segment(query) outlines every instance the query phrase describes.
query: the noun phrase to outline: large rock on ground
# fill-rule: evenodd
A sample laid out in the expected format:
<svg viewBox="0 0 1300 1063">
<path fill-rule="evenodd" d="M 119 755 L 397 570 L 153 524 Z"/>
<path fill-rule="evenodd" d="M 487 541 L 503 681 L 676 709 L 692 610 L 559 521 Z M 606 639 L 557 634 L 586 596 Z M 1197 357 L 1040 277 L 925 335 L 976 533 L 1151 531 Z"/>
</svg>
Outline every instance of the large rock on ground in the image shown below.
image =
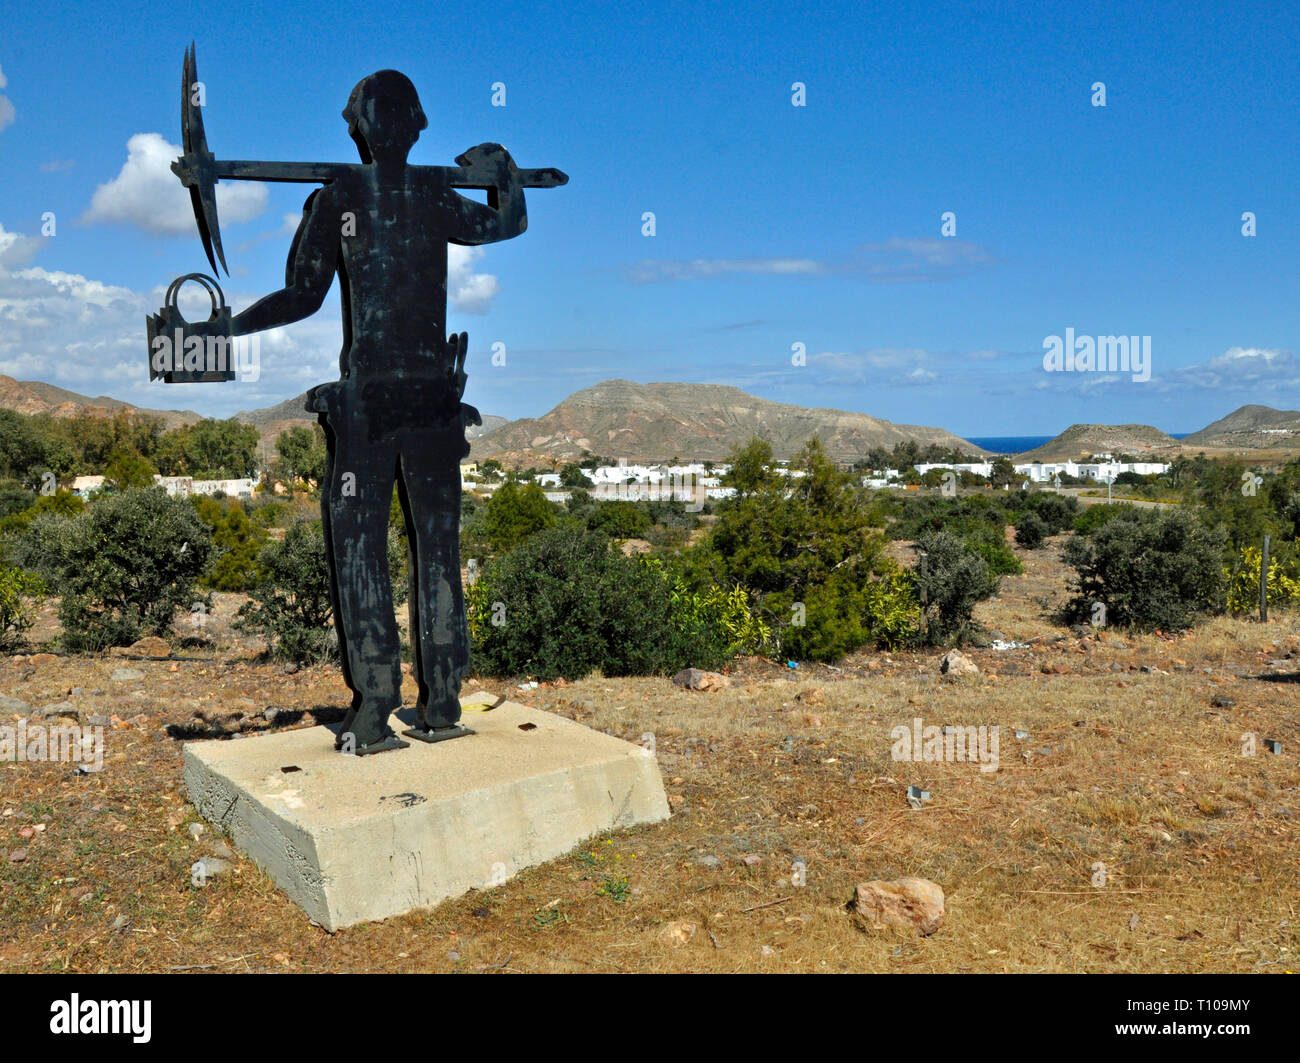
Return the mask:
<svg viewBox="0 0 1300 1063">
<path fill-rule="evenodd" d="M 927 936 L 938 930 L 944 919 L 944 895 L 941 887 L 927 879 L 909 877 L 892 881 L 874 880 L 857 884 L 853 898 L 848 905 L 849 912 L 864 919 L 874 926 L 894 925 L 915 927 L 921 935 Z"/>
<path fill-rule="evenodd" d="M 130 652 L 142 656 L 153 658 L 164 659 L 170 657 L 172 651 L 168 642 L 163 638 L 156 636 L 147 636 L 132 644 L 129 648 Z"/>
<path fill-rule="evenodd" d="M 959 651 L 953 649 L 941 658 L 940 670 L 943 675 L 957 676 L 980 675 L 980 670 L 969 658 Z"/>
<path fill-rule="evenodd" d="M 730 682 L 728 678 L 719 673 L 706 671 L 694 668 L 686 668 L 673 677 L 673 682 L 688 689 L 700 691 L 712 691 L 724 689 L 729 686 Z"/>
</svg>

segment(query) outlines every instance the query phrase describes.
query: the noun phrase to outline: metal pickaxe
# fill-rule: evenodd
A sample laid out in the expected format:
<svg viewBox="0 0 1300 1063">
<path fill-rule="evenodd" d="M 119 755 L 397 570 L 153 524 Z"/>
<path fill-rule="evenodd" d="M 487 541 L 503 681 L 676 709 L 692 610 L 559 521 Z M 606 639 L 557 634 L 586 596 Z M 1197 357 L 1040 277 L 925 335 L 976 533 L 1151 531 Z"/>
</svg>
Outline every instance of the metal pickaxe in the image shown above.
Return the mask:
<svg viewBox="0 0 1300 1063">
<path fill-rule="evenodd" d="M 193 88 L 198 79 L 194 43 L 185 53 L 182 84 L 182 138 L 184 154 L 171 164 L 171 169 L 189 190 L 199 232 L 209 261 L 216 273 L 218 259 L 228 274 L 220 233 L 214 187 L 220 179 L 325 184 L 360 168 L 360 164 L 307 162 L 284 162 L 216 159 L 207 146 L 201 106 L 195 102 Z M 412 170 L 438 173 L 446 185 L 454 188 L 496 190 L 496 175 L 482 168 L 461 165 L 429 167 L 417 166 Z M 567 184 L 568 176 L 556 168 L 518 169 L 516 175 L 520 186 L 528 188 L 550 188 Z"/>
</svg>

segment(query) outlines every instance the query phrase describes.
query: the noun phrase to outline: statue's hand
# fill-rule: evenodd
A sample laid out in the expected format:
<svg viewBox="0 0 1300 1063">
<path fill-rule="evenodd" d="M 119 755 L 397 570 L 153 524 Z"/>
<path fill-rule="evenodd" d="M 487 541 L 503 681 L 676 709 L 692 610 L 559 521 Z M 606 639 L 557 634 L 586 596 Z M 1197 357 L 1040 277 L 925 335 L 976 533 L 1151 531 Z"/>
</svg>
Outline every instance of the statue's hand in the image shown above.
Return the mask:
<svg viewBox="0 0 1300 1063">
<path fill-rule="evenodd" d="M 480 171 L 498 187 L 503 188 L 514 179 L 515 165 L 510 153 L 501 144 L 489 142 L 472 147 L 456 158 L 457 164 L 472 170 Z"/>
</svg>

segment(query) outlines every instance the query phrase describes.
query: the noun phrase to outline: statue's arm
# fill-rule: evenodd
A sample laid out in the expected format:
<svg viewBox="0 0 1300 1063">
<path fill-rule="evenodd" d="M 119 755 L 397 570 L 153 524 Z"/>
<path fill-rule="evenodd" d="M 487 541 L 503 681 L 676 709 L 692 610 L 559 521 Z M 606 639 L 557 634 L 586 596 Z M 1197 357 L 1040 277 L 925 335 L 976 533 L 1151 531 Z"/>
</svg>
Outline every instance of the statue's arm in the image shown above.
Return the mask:
<svg viewBox="0 0 1300 1063">
<path fill-rule="evenodd" d="M 303 216 L 291 246 L 286 267 L 286 287 L 260 300 L 232 319 L 232 331 L 236 336 L 283 326 L 304 319 L 319 309 L 332 283 L 338 260 L 339 219 L 331 208 L 335 197 L 328 186 L 313 192 L 304 205 Z"/>
<path fill-rule="evenodd" d="M 499 144 L 489 143 L 472 148 L 456 159 L 457 163 L 483 172 L 494 179 L 494 184 L 487 189 L 487 205 L 453 192 L 458 220 L 449 238 L 454 244 L 475 245 L 512 239 L 527 229 L 525 196 L 515 165 L 508 151 Z"/>
</svg>

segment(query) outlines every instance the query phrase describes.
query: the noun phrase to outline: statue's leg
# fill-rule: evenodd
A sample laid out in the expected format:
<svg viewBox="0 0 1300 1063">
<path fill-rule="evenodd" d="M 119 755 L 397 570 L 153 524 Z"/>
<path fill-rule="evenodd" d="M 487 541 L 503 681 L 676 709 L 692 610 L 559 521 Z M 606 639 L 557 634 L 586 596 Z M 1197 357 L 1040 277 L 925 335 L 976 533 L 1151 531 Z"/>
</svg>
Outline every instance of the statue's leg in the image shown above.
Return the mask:
<svg viewBox="0 0 1300 1063">
<path fill-rule="evenodd" d="M 401 705 L 401 652 L 387 561 L 387 527 L 397 449 L 390 443 L 369 444 L 366 425 L 358 416 L 342 417 L 334 426 L 334 443 L 323 504 L 332 584 L 345 678 L 353 692 L 353 705 L 340 730 L 341 749 L 350 733 L 354 752 L 362 755 L 405 746 L 387 724 L 391 713 Z"/>
<path fill-rule="evenodd" d="M 426 447 L 413 446 L 403 451 L 400 470 L 402 497 L 410 536 L 413 579 L 412 649 L 419 691 L 418 714 L 423 730 L 448 733 L 460 720 L 459 692 L 469 661 L 469 642 L 459 561 L 460 478 L 458 464 Z"/>
<path fill-rule="evenodd" d="M 333 427 L 327 415 L 323 413 L 318 418 L 326 440 L 326 458 L 322 480 L 321 503 L 322 530 L 326 548 L 326 557 L 333 621 L 338 642 L 341 667 L 345 682 L 352 694 L 351 710 L 355 711 L 361 704 L 361 695 L 352 675 L 346 630 L 343 623 L 343 615 L 338 592 L 338 567 L 332 546 L 333 540 L 330 517 L 331 511 L 331 493 L 328 486 L 333 483 L 337 444 Z"/>
</svg>

